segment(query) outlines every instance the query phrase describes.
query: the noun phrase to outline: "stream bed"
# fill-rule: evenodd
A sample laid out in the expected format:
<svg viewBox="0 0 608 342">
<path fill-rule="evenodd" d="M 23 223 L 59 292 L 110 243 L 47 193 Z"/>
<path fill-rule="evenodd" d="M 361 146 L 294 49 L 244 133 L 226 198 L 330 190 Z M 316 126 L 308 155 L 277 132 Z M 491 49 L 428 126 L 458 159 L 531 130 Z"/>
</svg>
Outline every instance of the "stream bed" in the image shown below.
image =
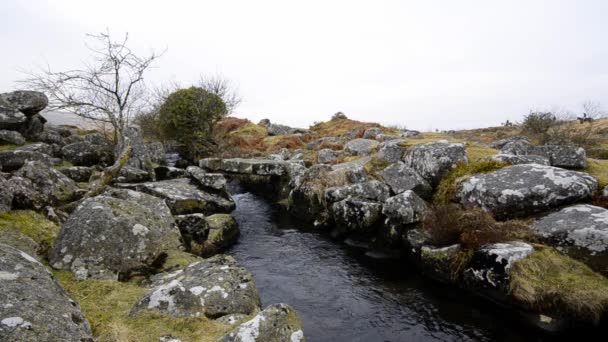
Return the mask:
<svg viewBox="0 0 608 342">
<path fill-rule="evenodd" d="M 542 340 L 534 332 L 524 331 L 521 325 L 507 318 L 494 306 L 471 297 L 458 290 L 443 286 L 423 278 L 403 260 L 384 260 L 367 258 L 362 250 L 332 241 L 322 234 L 295 229 L 294 223 L 279 216 L 270 203 L 256 195 L 236 189 L 232 195 L 238 206 L 233 213 L 241 229 L 241 239 L 228 252 L 253 274 L 261 295 L 263 307 L 278 302 L 288 303 L 296 309 L 303 321 L 305 336 L 309 342 L 338 341 L 510 341 Z"/>
</svg>

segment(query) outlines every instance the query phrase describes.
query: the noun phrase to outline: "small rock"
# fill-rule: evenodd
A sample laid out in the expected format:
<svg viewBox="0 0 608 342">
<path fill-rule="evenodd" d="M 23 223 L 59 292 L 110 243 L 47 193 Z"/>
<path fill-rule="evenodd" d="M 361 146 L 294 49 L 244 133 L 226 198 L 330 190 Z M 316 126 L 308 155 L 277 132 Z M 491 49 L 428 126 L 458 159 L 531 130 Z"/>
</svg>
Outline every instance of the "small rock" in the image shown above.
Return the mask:
<svg viewBox="0 0 608 342">
<path fill-rule="evenodd" d="M 355 139 L 346 143 L 344 147 L 344 151 L 346 155 L 353 156 L 366 156 L 371 154 L 379 147 L 379 142 L 375 140 L 367 139 Z"/>
<path fill-rule="evenodd" d="M 0 229 L 0 244 L 2 244 L 10 246 L 24 252 L 33 257 L 37 257 L 37 252 L 40 247 L 34 240 L 27 236 L 17 231 L 8 229 Z"/>
<path fill-rule="evenodd" d="M 335 151 L 330 149 L 322 149 L 317 152 L 317 162 L 321 164 L 330 164 L 337 160 L 339 154 Z"/>
<path fill-rule="evenodd" d="M 526 164 L 531 164 L 550 165 L 549 159 L 545 157 L 537 155 L 522 155 L 502 154 L 498 154 L 487 158 L 487 160 L 492 160 L 507 163 L 511 165 Z"/>
<path fill-rule="evenodd" d="M 373 128 L 368 128 L 364 133 L 362 138 L 367 139 L 376 139 L 377 135 L 381 134 L 382 133 L 382 129 L 377 127 L 371 127 Z"/>
<path fill-rule="evenodd" d="M 410 190 L 409 190 L 387 199 L 383 207 L 382 213 L 391 220 L 404 225 L 419 222 L 421 221 L 427 209 L 426 203 L 417 194 Z"/>
<path fill-rule="evenodd" d="M 492 143 L 490 145 L 491 148 L 500 150 L 501 149 L 506 145 L 509 143 L 519 141 L 524 141 L 530 143 L 529 139 L 525 136 L 516 136 L 508 138 L 499 140 Z"/>
<path fill-rule="evenodd" d="M 160 181 L 164 180 L 168 180 L 188 177 L 188 173 L 185 169 L 175 167 L 167 166 L 159 166 L 154 169 L 155 175 L 156 175 L 156 179 Z"/>
<path fill-rule="evenodd" d="M 392 141 L 387 141 L 380 144 L 378 152 L 378 158 L 394 163 L 395 162 L 401 161 L 406 150 L 401 140 L 390 140 Z"/>
<path fill-rule="evenodd" d="M 125 166 L 121 168 L 119 175 L 114 182 L 121 183 L 140 183 L 150 181 L 150 176 L 149 172 L 136 168 L 128 166 Z"/>
<path fill-rule="evenodd" d="M 66 160 L 77 166 L 90 166 L 99 165 L 106 166 L 111 165 L 114 161 L 114 152 L 112 146 L 108 144 L 96 144 L 92 143 L 97 141 L 102 138 L 94 138 L 86 139 L 86 137 L 96 136 L 98 135 L 89 135 L 85 137 L 85 141 L 73 143 L 66 145 L 61 149 L 61 153 Z"/>
<path fill-rule="evenodd" d="M 67 176 L 69 178 L 76 182 L 88 182 L 93 174 L 93 168 L 89 167 L 75 166 L 71 166 L 73 167 L 69 167 L 61 169 L 60 172 Z"/>
<path fill-rule="evenodd" d="M 268 307 L 264 310 L 256 315 L 253 319 L 241 324 L 231 332 L 220 338 L 217 342 L 281 342 L 285 341 L 298 342 L 302 342 L 305 340 L 301 321 L 294 309 L 285 304 L 276 304 Z"/>
<path fill-rule="evenodd" d="M 395 194 L 399 194 L 408 190 L 412 190 L 421 197 L 428 198 L 432 195 L 432 189 L 428 182 L 413 169 L 408 167 L 402 162 L 395 162 L 378 173 L 380 177 L 384 180 Z"/>
<path fill-rule="evenodd" d="M 534 147 L 533 154 L 544 156 L 549 159 L 552 166 L 567 168 L 573 168 L 578 169 L 585 168 L 587 163 L 586 152 L 583 148 L 567 145 L 543 145 Z"/>
</svg>

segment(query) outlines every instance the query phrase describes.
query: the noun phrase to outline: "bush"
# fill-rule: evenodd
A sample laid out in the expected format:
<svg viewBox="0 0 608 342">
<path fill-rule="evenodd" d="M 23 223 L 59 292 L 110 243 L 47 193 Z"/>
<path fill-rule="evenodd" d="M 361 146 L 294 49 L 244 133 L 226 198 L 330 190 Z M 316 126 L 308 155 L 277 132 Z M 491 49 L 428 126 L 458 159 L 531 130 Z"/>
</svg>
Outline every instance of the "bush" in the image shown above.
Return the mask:
<svg viewBox="0 0 608 342">
<path fill-rule="evenodd" d="M 535 112 L 525 116 L 522 125 L 522 131 L 525 133 L 537 134 L 541 134 L 545 133 L 556 123 L 556 119 L 555 115 L 549 112 Z"/>
<path fill-rule="evenodd" d="M 191 87 L 190 88 L 178 90 L 169 95 L 158 111 L 160 128 L 164 137 L 177 141 L 180 145 L 180 151 L 183 156 L 191 160 L 196 159 L 205 155 L 213 145 L 212 140 L 212 134 L 213 128 L 217 121 L 227 114 L 227 109 L 225 104 L 220 97 L 201 88 Z"/>
</svg>

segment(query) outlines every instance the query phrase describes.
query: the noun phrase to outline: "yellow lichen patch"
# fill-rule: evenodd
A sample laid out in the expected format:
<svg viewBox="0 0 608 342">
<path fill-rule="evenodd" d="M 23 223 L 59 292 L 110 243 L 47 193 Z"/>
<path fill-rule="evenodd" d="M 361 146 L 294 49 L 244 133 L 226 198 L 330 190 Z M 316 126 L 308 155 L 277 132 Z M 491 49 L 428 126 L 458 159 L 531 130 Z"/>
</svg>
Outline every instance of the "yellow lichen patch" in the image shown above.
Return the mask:
<svg viewBox="0 0 608 342">
<path fill-rule="evenodd" d="M 588 267 L 582 263 L 560 254 L 552 248 L 537 245 L 534 252 L 529 256 L 515 263 L 512 267 L 510 275 L 510 289 L 514 299 L 546 314 L 554 314 L 595 321 L 599 320 L 601 315 L 605 313 L 608 308 L 608 278 L 594 272 Z"/>
<path fill-rule="evenodd" d="M 14 210 L 0 215 L 0 230 L 13 230 L 18 231 L 42 245 L 43 248 L 47 248 L 51 246 L 59 231 L 60 227 L 39 213 L 29 210 Z"/>
<path fill-rule="evenodd" d="M 148 341 L 158 341 L 160 336 L 169 335 L 177 337 L 184 341 L 214 341 L 227 332 L 231 330 L 231 326 L 225 325 L 203 317 L 197 318 L 175 318 L 156 312 L 145 312 L 133 317 L 129 317 L 129 312 L 138 299 L 144 295 L 146 289 L 132 282 L 121 282 L 92 280 L 76 281 L 71 273 L 66 271 L 55 271 L 55 276 L 63 287 L 80 305 L 85 315 L 91 324 L 95 336 L 100 342 L 119 341 L 131 342 Z"/>
<path fill-rule="evenodd" d="M 587 168 L 583 171 L 585 171 L 597 178 L 599 182 L 600 189 L 608 185 L 608 160 L 588 159 L 587 164 Z"/>
</svg>

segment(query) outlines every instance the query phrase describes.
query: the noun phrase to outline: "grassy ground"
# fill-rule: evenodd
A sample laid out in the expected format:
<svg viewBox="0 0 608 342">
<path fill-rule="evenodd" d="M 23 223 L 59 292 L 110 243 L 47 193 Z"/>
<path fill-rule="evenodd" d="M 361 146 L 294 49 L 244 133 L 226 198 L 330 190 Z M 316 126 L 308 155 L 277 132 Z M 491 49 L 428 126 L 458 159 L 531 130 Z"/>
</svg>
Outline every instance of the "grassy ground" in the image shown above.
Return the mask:
<svg viewBox="0 0 608 342">
<path fill-rule="evenodd" d="M 30 210 L 14 210 L 0 215 L 0 230 L 13 230 L 18 231 L 31 238 L 42 246 L 47 248 L 51 246 L 59 231 L 59 226 L 49 220 L 41 214 L 35 212 Z"/>
</svg>

